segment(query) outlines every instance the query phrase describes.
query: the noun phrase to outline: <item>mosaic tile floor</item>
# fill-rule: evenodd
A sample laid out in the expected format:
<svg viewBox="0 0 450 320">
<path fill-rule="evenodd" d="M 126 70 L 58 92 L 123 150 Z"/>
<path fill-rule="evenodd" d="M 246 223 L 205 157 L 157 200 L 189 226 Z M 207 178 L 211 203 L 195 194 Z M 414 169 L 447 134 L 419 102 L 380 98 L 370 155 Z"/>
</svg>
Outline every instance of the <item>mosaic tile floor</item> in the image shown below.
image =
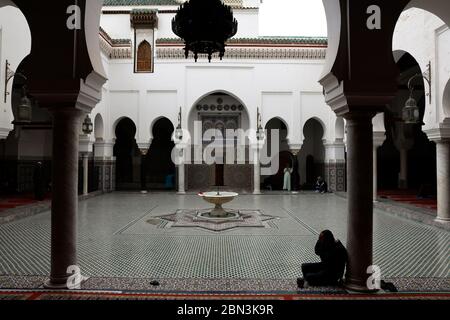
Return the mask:
<svg viewBox="0 0 450 320">
<path fill-rule="evenodd" d="M 304 194 L 290 195 L 241 196 L 227 207 L 234 209 L 252 209 L 279 218 L 270 222 L 270 228 L 238 228 L 217 232 L 199 228 L 165 228 L 147 222 L 161 216 L 173 214 L 180 209 L 205 209 L 209 206 L 195 195 L 178 196 L 171 194 L 146 194 L 115 193 L 80 202 L 79 211 L 79 262 L 84 275 L 97 278 L 196 279 L 268 279 L 293 280 L 301 275 L 300 265 L 305 262 L 318 261 L 313 252 L 318 233 L 324 229 L 331 229 L 345 244 L 346 238 L 346 200 L 332 195 Z M 450 232 L 391 215 L 376 209 L 374 223 L 374 261 L 382 268 L 383 278 L 441 278 L 448 286 L 450 253 Z M 0 225 L 0 276 L 41 276 L 49 274 L 50 230 L 50 213 L 45 213 L 6 224 Z"/>
</svg>

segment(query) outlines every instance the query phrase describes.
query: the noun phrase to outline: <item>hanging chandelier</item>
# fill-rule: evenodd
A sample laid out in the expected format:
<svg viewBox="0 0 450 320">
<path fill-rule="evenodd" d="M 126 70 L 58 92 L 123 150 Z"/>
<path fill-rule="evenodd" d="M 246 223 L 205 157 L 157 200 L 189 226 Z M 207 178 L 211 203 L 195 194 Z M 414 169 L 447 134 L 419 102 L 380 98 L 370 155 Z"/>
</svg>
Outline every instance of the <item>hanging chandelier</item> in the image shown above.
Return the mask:
<svg viewBox="0 0 450 320">
<path fill-rule="evenodd" d="M 185 41 L 185 55 L 187 60 L 189 52 L 193 52 L 195 61 L 197 62 L 199 54 L 206 54 L 210 63 L 214 53 L 218 53 L 221 61 L 225 53 L 225 43 L 237 33 L 238 23 L 234 17 L 231 7 L 226 5 L 220 0 L 191 0 L 181 5 L 175 17 L 172 21 L 172 29 L 174 33 Z"/>
</svg>

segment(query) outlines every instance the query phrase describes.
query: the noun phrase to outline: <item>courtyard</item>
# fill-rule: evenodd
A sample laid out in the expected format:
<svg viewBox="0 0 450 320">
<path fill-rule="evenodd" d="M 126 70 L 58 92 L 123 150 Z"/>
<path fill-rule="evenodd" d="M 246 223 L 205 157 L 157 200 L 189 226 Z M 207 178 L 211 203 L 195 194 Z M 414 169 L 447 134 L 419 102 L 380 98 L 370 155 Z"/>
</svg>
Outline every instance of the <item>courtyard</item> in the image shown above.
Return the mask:
<svg viewBox="0 0 450 320">
<path fill-rule="evenodd" d="M 80 202 L 78 218 L 78 260 L 83 276 L 89 277 L 83 288 L 113 290 L 153 290 L 177 292 L 293 292 L 297 291 L 296 278 L 301 276 L 301 263 L 319 261 L 314 252 L 314 246 L 321 231 L 329 228 L 345 245 L 347 232 L 347 200 L 336 195 L 303 192 L 299 194 L 275 193 L 258 196 L 242 195 L 226 207 L 232 209 L 256 212 L 266 217 L 257 227 L 238 225 L 217 231 L 211 230 L 201 225 L 197 226 L 171 223 L 166 217 L 185 210 L 205 209 L 209 206 L 195 194 L 180 196 L 173 193 L 151 193 L 147 194 L 116 192 Z M 403 218 L 375 209 L 374 214 L 374 264 L 381 268 L 382 278 L 394 282 L 401 292 L 434 291 L 444 292 L 450 287 L 450 233 L 445 230 Z M 41 288 L 50 271 L 50 211 L 0 226 L 0 289 L 17 288 L 34 289 Z"/>
</svg>

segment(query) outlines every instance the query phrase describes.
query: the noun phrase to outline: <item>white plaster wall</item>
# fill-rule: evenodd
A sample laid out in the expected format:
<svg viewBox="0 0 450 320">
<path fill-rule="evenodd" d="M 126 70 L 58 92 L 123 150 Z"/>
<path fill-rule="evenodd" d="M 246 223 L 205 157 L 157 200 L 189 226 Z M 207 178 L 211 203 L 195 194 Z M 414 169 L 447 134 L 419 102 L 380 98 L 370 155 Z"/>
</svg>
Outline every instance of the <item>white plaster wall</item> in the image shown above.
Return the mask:
<svg viewBox="0 0 450 320">
<path fill-rule="evenodd" d="M 140 140 L 143 141 L 147 140 L 150 141 L 153 139 L 153 127 L 157 120 L 164 117 L 170 120 L 175 129 L 178 123 L 178 115 L 179 111 L 178 100 L 178 94 L 176 90 L 150 90 L 146 92 L 146 100 L 144 108 L 141 113 L 141 116 L 139 122 Z"/>
<path fill-rule="evenodd" d="M 323 140 L 331 141 L 335 141 L 335 130 L 336 116 L 325 102 L 322 91 L 318 92 L 310 92 L 303 91 L 301 94 L 301 101 L 300 105 L 301 115 L 301 120 L 300 125 L 302 129 L 301 132 L 302 136 L 301 137 L 302 141 L 304 138 L 304 134 L 303 129 L 308 120 L 313 119 L 319 121 L 324 129 L 324 133 Z"/>
<path fill-rule="evenodd" d="M 426 130 L 438 127 L 439 123 L 443 122 L 446 116 L 444 111 L 443 102 L 444 90 L 446 85 L 450 79 L 450 32 L 447 26 L 436 16 L 421 9 L 413 8 L 403 12 L 396 28 L 393 40 L 393 46 L 394 50 L 402 50 L 411 54 L 417 61 L 423 72 L 425 71 L 428 63 L 431 62 L 432 68 L 432 103 L 426 98 L 426 110 L 424 118 L 425 125 L 422 129 Z M 428 92 L 428 86 L 426 83 L 426 92 Z"/>
<path fill-rule="evenodd" d="M 294 97 L 293 92 L 287 91 L 276 91 L 270 92 L 266 91 L 261 93 L 262 99 L 262 106 L 261 111 L 263 124 L 263 128 L 267 126 L 268 122 L 274 118 L 278 118 L 286 125 L 287 129 L 287 140 L 290 141 L 294 135 L 295 127 L 296 125 L 294 115 Z"/>
<path fill-rule="evenodd" d="M 445 25 L 436 30 L 437 56 L 437 63 L 439 70 L 437 77 L 437 86 L 436 90 L 437 96 L 437 104 L 439 112 L 439 120 L 443 122 L 445 118 L 450 118 L 450 101 L 445 102 L 445 95 L 450 93 L 450 88 L 447 87 L 450 86 L 450 31 L 449 26 Z"/>
<path fill-rule="evenodd" d="M 14 120 L 11 105 L 11 95 L 8 96 L 6 103 L 4 102 L 5 82 L 4 84 L 6 60 L 10 62 L 10 68 L 15 71 L 26 56 L 30 53 L 31 47 L 31 34 L 25 18 L 19 9 L 9 6 L 4 7 L 0 7 L 0 89 L 0 139 L 5 139 L 13 128 L 11 122 Z M 11 92 L 14 79 L 11 79 L 8 85 L 8 91 Z"/>
<path fill-rule="evenodd" d="M 130 14 L 102 14 L 100 22 L 101 27 L 106 31 L 111 38 L 116 39 L 133 39 L 132 34 L 132 30 L 130 22 Z"/>
<path fill-rule="evenodd" d="M 138 142 L 144 143 L 151 139 L 150 130 L 152 123 L 161 116 L 169 118 L 176 127 L 179 107 L 183 109 L 183 126 L 188 129 L 188 119 L 192 109 L 206 96 L 219 91 L 229 94 L 243 104 L 248 111 L 250 127 L 256 128 L 257 107 L 261 109 L 264 123 L 275 117 L 282 119 L 290 129 L 289 143 L 301 145 L 303 138 L 302 129 L 305 122 L 314 116 L 322 121 L 331 135 L 334 131 L 329 129 L 334 127 L 336 116 L 326 104 L 317 81 L 321 71 L 320 62 L 297 61 L 272 61 L 272 63 L 258 63 L 254 61 L 237 63 L 229 61 L 208 63 L 200 62 L 196 64 L 191 61 L 180 60 L 168 61 L 156 61 L 154 74 L 133 74 L 132 60 L 110 61 L 108 89 L 110 93 L 110 127 L 120 118 L 127 116 L 133 119 L 139 127 Z M 124 98 L 123 94 L 131 90 L 137 98 Z"/>
</svg>

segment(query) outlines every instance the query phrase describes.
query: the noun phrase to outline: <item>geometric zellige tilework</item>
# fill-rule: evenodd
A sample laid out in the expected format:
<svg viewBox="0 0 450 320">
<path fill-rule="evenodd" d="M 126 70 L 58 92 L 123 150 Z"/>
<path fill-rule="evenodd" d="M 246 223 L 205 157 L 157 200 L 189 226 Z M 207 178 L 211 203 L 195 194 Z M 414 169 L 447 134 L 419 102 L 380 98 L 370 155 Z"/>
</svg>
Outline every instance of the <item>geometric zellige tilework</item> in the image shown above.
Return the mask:
<svg viewBox="0 0 450 320">
<path fill-rule="evenodd" d="M 301 276 L 300 265 L 305 262 L 315 262 L 314 245 L 317 239 L 316 231 L 332 229 L 345 245 L 347 204 L 345 200 L 331 195 L 304 194 L 288 195 L 241 196 L 229 205 L 233 208 L 263 209 L 264 213 L 279 217 L 274 223 L 277 228 L 243 228 L 219 234 L 193 228 L 160 229 L 145 222 L 154 217 L 183 208 L 201 208 L 209 206 L 193 195 L 181 196 L 170 194 L 136 194 L 114 193 L 81 202 L 79 206 L 78 233 L 78 260 L 84 275 L 98 277 L 221 279 L 292 279 Z M 374 260 L 382 269 L 383 277 L 449 278 L 450 244 L 450 232 L 401 218 L 376 210 L 374 216 Z M 44 276 L 50 274 L 50 213 L 45 213 L 0 226 L 0 275 Z"/>
</svg>

